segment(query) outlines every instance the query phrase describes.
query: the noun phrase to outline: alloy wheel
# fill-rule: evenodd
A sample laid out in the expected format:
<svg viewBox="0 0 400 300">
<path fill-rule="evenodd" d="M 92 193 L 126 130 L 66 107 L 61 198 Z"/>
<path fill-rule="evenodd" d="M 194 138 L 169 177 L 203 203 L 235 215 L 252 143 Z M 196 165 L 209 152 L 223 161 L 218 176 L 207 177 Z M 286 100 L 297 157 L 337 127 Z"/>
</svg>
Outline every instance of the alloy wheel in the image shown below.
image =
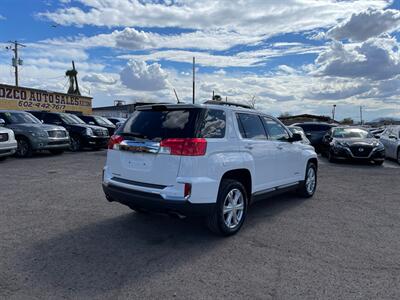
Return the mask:
<svg viewBox="0 0 400 300">
<path fill-rule="evenodd" d="M 224 201 L 223 212 L 223 217 L 225 225 L 229 228 L 232 229 L 236 228 L 240 223 L 243 217 L 244 213 L 244 198 L 242 192 L 238 189 L 232 189 L 227 195 Z"/>
<path fill-rule="evenodd" d="M 316 174 L 314 168 L 309 168 L 307 172 L 307 176 L 305 185 L 307 191 L 310 195 L 314 193 L 315 188 L 316 184 Z"/>
<path fill-rule="evenodd" d="M 397 161 L 400 165 L 400 148 L 397 153 Z"/>
<path fill-rule="evenodd" d="M 80 148 L 80 142 L 78 138 L 76 137 L 71 137 L 70 142 L 70 150 L 74 152 L 79 150 Z"/>
<path fill-rule="evenodd" d="M 21 157 L 22 157 L 26 156 L 29 150 L 29 146 L 27 142 L 23 139 L 19 139 L 17 145 L 17 155 Z"/>
</svg>

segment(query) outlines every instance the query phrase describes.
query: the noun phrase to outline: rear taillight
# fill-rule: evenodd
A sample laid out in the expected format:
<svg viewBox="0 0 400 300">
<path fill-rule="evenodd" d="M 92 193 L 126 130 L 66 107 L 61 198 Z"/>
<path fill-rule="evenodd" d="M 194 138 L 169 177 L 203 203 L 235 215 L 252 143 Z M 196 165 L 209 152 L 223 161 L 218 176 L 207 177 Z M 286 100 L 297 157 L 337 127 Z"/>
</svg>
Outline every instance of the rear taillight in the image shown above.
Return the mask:
<svg viewBox="0 0 400 300">
<path fill-rule="evenodd" d="M 165 139 L 160 142 L 160 146 L 163 153 L 168 153 L 172 155 L 193 156 L 202 156 L 206 154 L 207 143 L 206 139 L 202 138 L 168 138 L 170 139 Z"/>
<path fill-rule="evenodd" d="M 108 149 L 112 149 L 116 150 L 118 149 L 118 145 L 124 140 L 124 137 L 117 135 L 112 135 L 108 143 Z"/>
</svg>

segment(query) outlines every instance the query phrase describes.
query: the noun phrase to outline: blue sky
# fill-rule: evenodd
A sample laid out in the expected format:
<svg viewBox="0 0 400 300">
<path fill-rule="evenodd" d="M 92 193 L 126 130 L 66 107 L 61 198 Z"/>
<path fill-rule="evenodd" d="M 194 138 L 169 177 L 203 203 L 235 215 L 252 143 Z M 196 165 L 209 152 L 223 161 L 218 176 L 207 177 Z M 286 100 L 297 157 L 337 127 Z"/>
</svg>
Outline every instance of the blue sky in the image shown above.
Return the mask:
<svg viewBox="0 0 400 300">
<path fill-rule="evenodd" d="M 8 40 L 17 40 L 28 45 L 20 51 L 25 63 L 20 72 L 21 85 L 60 91 L 66 91 L 65 71 L 74 59 L 78 69 L 82 90 L 93 97 L 95 106 L 111 105 L 115 99 L 133 101 L 174 101 L 173 88 L 177 90 L 180 98 L 190 102 L 191 94 L 191 57 L 196 56 L 197 66 L 197 98 L 199 102 L 209 99 L 213 91 L 232 101 L 245 102 L 255 96 L 257 108 L 276 115 L 286 112 L 293 114 L 301 113 L 330 114 L 332 105 L 337 104 L 337 118 L 353 117 L 357 121 L 360 104 L 364 109 L 364 116 L 369 119 L 385 116 L 400 117 L 399 93 L 400 89 L 400 54 L 399 49 L 400 1 L 380 0 L 358 0 L 346 1 L 324 0 L 250 0 L 242 2 L 205 0 L 201 1 L 187 0 L 44 0 L 1 0 L 0 8 L 0 82 L 13 84 L 13 76 L 10 64 L 12 53 L 5 50 Z"/>
</svg>

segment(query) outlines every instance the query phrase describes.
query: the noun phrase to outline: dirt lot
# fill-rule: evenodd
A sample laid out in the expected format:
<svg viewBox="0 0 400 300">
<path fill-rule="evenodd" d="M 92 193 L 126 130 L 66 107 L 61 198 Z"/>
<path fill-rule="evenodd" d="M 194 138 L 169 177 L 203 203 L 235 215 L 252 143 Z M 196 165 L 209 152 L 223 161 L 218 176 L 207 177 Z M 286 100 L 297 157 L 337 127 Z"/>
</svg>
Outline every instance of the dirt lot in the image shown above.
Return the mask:
<svg viewBox="0 0 400 300">
<path fill-rule="evenodd" d="M 179 220 L 159 215 L 139 215 L 116 203 L 108 203 L 104 198 L 101 187 L 101 174 L 106 151 L 97 152 L 67 153 L 58 157 L 43 155 L 30 159 L 9 159 L 1 163 L 0 197 L 2 206 L 0 212 L 0 298 L 31 299 L 145 298 L 212 299 L 223 297 L 273 299 L 400 299 L 400 167 L 393 162 L 387 162 L 383 167 L 347 164 L 330 164 L 323 159 L 320 164 L 319 185 L 315 198 L 304 200 L 294 195 L 281 196 L 257 203 L 251 208 L 245 225 L 239 234 L 230 238 L 220 238 L 209 233 L 200 220 Z"/>
</svg>

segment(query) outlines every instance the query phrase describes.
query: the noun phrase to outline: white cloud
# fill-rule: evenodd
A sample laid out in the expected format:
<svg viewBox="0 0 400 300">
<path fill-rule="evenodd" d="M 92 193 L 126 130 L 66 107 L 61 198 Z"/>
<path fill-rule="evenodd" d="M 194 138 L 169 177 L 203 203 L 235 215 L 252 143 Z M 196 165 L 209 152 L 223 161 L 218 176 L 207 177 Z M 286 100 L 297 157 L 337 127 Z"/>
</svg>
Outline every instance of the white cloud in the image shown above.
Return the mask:
<svg viewBox="0 0 400 300">
<path fill-rule="evenodd" d="M 115 46 L 121 48 L 131 49 L 135 50 L 140 49 L 150 48 L 154 46 L 154 44 L 151 40 L 148 33 L 147 35 L 144 31 L 138 31 L 133 28 L 126 28 L 122 31 L 119 32 L 114 30 L 113 34 L 115 38 Z"/>
<path fill-rule="evenodd" d="M 230 66 L 237 67 L 245 67 L 254 66 L 260 64 L 260 60 L 258 58 L 254 58 L 240 57 L 236 55 L 231 56 L 227 55 L 215 55 L 205 52 L 198 52 L 178 50 L 166 50 L 164 51 L 158 51 L 152 52 L 148 54 L 138 55 L 122 55 L 117 58 L 126 59 L 134 59 L 154 61 L 170 61 L 188 63 L 192 62 L 193 57 L 196 57 L 196 64 L 201 66 L 220 67 L 226 67 Z"/>
<path fill-rule="evenodd" d="M 120 74 L 120 78 L 122 83 L 127 87 L 134 90 L 145 91 L 156 91 L 164 89 L 168 87 L 167 73 L 163 70 L 159 64 L 155 63 L 148 65 L 145 61 L 135 60 L 131 59 L 127 64 Z"/>
<path fill-rule="evenodd" d="M 51 12 L 38 13 L 40 17 L 46 18 L 63 25 L 92 25 L 113 27 L 117 26 L 152 27 L 175 27 L 205 30 L 214 29 L 222 29 L 243 34 L 251 33 L 269 36 L 281 33 L 296 32 L 334 25 L 338 19 L 344 18 L 369 8 L 383 9 L 391 3 L 387 0 L 364 0 L 344 1 L 318 0 L 272 0 L 268 1 L 262 0 L 235 1 L 225 0 L 218 1 L 210 0 L 199 1 L 187 0 L 174 1 L 169 3 L 156 1 L 122 0 L 78 0 L 86 7 L 71 6 Z"/>
<path fill-rule="evenodd" d="M 92 36 L 81 36 L 73 38 L 61 38 L 45 40 L 42 42 L 48 44 L 61 46 L 66 44 L 73 47 L 80 48 L 108 47 L 125 49 L 129 50 L 158 49 L 162 48 L 183 49 L 218 50 L 218 51 L 230 49 L 231 47 L 239 45 L 254 45 L 258 43 L 264 38 L 260 35 L 242 34 L 235 32 L 223 30 L 213 30 L 197 31 L 186 33 L 163 35 L 147 31 L 139 30 L 128 27 L 122 30 L 115 30 L 108 34 L 104 33 Z"/>
<path fill-rule="evenodd" d="M 169 50 L 153 51 L 147 54 L 130 54 L 117 56 L 121 59 L 136 59 L 154 61 L 171 61 L 176 62 L 191 63 L 193 57 L 196 57 L 196 65 L 221 68 L 228 67 L 252 67 L 264 65 L 266 60 L 276 57 L 281 57 L 286 55 L 303 54 L 317 53 L 326 48 L 325 46 L 312 46 L 298 43 L 294 43 L 294 45 L 278 45 L 279 47 L 269 46 L 271 47 L 250 51 L 245 51 L 230 55 L 220 55 L 197 51 L 175 50 Z"/>
<path fill-rule="evenodd" d="M 400 46 L 396 39 L 386 36 L 387 37 L 372 38 L 360 44 L 343 44 L 340 42 L 332 42 L 331 47 L 320 54 L 316 61 L 317 69 L 314 74 L 321 76 L 333 76 L 355 78 L 368 78 L 376 80 L 388 79 L 400 74 Z"/>
<path fill-rule="evenodd" d="M 88 74 L 82 77 L 82 81 L 84 81 L 94 83 L 99 83 L 107 85 L 112 85 L 116 83 L 117 81 L 118 80 L 109 74 L 91 73 L 92 74 Z"/>
<path fill-rule="evenodd" d="M 0 14 L 0 21 L 8 19 L 6 17 Z"/>
<path fill-rule="evenodd" d="M 379 10 L 367 9 L 369 10 L 354 14 L 351 17 L 340 24 L 334 27 L 327 32 L 327 37 L 339 40 L 348 39 L 352 41 L 364 41 L 372 37 L 376 37 L 384 33 L 395 31 L 400 28 L 400 11 L 391 9 L 383 10 Z"/>
</svg>

